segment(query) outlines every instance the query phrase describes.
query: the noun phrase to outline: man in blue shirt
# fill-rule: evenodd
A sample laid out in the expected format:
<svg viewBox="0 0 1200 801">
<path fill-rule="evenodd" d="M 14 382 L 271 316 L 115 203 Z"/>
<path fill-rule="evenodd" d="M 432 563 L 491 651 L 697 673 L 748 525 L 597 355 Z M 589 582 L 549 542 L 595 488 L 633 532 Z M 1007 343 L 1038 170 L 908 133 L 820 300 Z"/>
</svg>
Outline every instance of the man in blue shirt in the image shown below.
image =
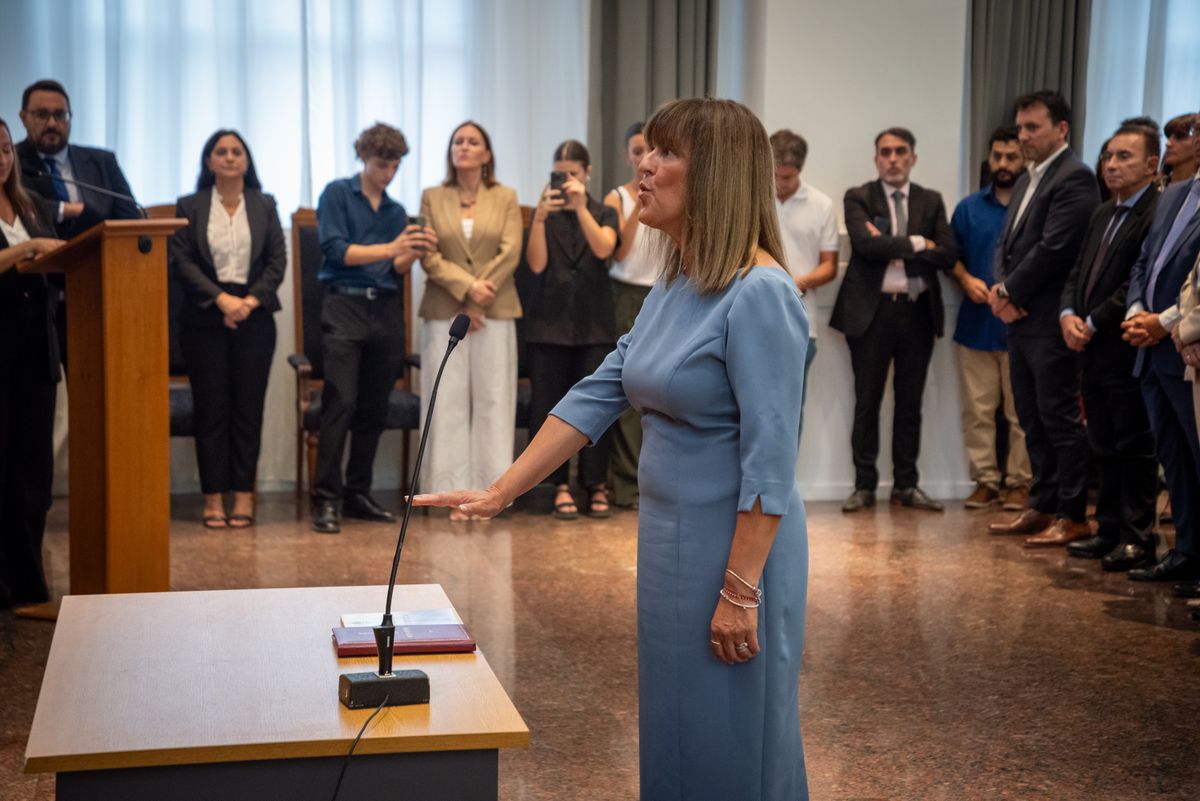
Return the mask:
<svg viewBox="0 0 1200 801">
<path fill-rule="evenodd" d="M 996 444 L 996 411 L 1002 401 L 1008 425 L 1008 453 L 1004 482 L 1003 509 L 1021 511 L 1027 504 L 1031 470 L 1023 432 L 1016 414 L 1011 386 L 1005 324 L 992 314 L 987 296 L 994 279 L 994 255 L 1014 185 L 1025 166 L 1015 126 L 998 127 L 990 139 L 988 161 L 990 184 L 964 199 L 956 207 L 951 222 L 960 258 L 952 273 L 965 291 L 954 334 L 960 370 L 963 433 L 971 478 L 977 486 L 965 503 L 967 509 L 981 509 L 1001 501 L 1001 476 Z"/>
<path fill-rule="evenodd" d="M 395 518 L 370 497 L 373 461 L 386 420 L 390 392 L 404 361 L 405 339 L 402 286 L 398 280 L 422 254 L 437 247 L 434 231 L 410 224 L 404 207 L 385 193 L 409 147 L 400 131 L 379 122 L 360 134 L 354 148 L 364 167 L 358 175 L 333 181 L 323 191 L 318 204 L 318 232 L 324 259 L 318 278 L 328 289 L 322 310 L 324 373 L 316 478 L 313 493 L 313 529 L 327 534 L 340 532 L 340 515 L 389 522 Z M 343 452 L 348 433 L 352 434 L 344 482 L 342 470 Z"/>
</svg>

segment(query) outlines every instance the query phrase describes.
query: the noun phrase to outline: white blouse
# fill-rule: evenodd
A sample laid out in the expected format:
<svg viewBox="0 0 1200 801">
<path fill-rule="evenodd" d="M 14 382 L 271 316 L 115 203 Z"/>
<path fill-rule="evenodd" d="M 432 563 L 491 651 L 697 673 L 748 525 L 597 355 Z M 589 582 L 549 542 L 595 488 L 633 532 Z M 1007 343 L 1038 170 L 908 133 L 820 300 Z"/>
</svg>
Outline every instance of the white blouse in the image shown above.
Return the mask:
<svg viewBox="0 0 1200 801">
<path fill-rule="evenodd" d="M 0 219 L 0 228 L 10 248 L 28 241 L 31 239 L 19 215 L 14 215 L 14 220 L 12 226 Z"/>
<path fill-rule="evenodd" d="M 473 218 L 464 218 L 462 220 L 462 227 L 464 239 L 469 243 L 473 234 L 474 222 Z"/>
<path fill-rule="evenodd" d="M 220 194 L 213 188 L 207 235 L 207 240 L 213 259 L 218 281 L 222 283 L 247 284 L 249 275 L 251 247 L 251 234 L 245 204 L 244 195 L 239 198 L 239 204 L 232 217 L 222 204 Z"/>
</svg>

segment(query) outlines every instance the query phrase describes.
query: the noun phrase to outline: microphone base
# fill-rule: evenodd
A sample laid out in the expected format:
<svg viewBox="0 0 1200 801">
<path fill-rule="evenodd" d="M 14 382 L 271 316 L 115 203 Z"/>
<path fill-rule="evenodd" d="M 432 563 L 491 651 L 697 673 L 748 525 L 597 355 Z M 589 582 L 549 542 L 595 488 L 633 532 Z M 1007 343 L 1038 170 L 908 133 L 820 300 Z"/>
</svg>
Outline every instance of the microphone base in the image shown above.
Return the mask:
<svg viewBox="0 0 1200 801">
<path fill-rule="evenodd" d="M 386 706 L 428 704 L 430 700 L 430 689 L 428 675 L 419 669 L 399 670 L 385 676 L 372 672 L 342 674 L 339 679 L 339 701 L 349 709 L 377 708 L 387 698 Z"/>
</svg>

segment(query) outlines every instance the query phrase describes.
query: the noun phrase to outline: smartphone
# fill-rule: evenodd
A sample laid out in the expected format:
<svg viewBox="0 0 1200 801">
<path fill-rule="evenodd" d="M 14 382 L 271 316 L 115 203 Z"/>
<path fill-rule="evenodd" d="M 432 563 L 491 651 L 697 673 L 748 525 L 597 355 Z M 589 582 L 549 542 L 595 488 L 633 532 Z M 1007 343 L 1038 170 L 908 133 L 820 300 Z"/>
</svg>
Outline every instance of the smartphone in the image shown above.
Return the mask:
<svg viewBox="0 0 1200 801">
<path fill-rule="evenodd" d="M 564 185 L 567 178 L 567 173 L 560 171 L 552 171 L 550 174 L 550 189 L 559 191 L 565 201 Z"/>
<path fill-rule="evenodd" d="M 424 216 L 419 215 L 411 220 L 410 223 L 411 225 L 415 225 L 423 229 L 427 227 L 427 222 Z"/>
<path fill-rule="evenodd" d="M 881 234 L 885 236 L 889 235 L 891 228 L 891 221 L 889 216 L 876 216 L 872 221 L 874 226 L 879 230 Z"/>
</svg>

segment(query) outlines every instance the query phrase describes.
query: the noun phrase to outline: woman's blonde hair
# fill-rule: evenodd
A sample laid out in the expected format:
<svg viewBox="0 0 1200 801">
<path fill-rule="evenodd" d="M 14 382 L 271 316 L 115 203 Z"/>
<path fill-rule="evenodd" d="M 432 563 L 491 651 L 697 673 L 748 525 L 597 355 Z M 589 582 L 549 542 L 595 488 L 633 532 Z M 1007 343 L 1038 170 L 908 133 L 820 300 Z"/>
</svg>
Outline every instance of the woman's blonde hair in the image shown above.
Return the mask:
<svg viewBox="0 0 1200 801">
<path fill-rule="evenodd" d="M 672 100 L 660 107 L 647 123 L 643 132 L 649 148 L 670 149 L 688 160 L 685 194 L 685 218 L 681 248 L 660 231 L 652 238 L 663 264 L 661 276 L 669 282 L 682 275 L 686 263 L 688 277 L 703 294 L 723 291 L 736 276 L 753 266 L 759 247 L 784 266 L 784 251 L 775 205 L 772 149 L 764 126 L 749 108 L 735 101 L 706 98 Z"/>
</svg>

